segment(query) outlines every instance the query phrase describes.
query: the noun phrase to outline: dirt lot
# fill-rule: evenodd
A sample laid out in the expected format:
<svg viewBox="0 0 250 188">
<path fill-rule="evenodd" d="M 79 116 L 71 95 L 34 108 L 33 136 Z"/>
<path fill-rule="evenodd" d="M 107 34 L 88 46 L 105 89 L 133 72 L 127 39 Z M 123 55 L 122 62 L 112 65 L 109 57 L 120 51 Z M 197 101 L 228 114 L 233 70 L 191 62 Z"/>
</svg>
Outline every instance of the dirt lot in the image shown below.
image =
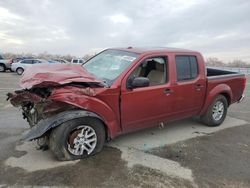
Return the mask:
<svg viewBox="0 0 250 188">
<path fill-rule="evenodd" d="M 230 107 L 226 121 L 219 128 L 209 128 L 202 125 L 189 119 L 167 124 L 163 129 L 156 128 L 150 129 L 127 135 L 122 136 L 107 144 L 103 152 L 95 156 L 84 160 L 71 162 L 60 162 L 56 161 L 50 151 L 41 151 L 35 149 L 34 143 L 23 143 L 19 141 L 21 134 L 28 129 L 27 123 L 22 118 L 20 112 L 5 101 L 5 94 L 10 91 L 18 87 L 18 80 L 20 77 L 13 73 L 0 73 L 0 186 L 68 186 L 101 187 L 250 187 L 250 98 L 250 85 L 248 81 L 246 93 L 246 99 L 240 104 L 235 104 Z"/>
</svg>

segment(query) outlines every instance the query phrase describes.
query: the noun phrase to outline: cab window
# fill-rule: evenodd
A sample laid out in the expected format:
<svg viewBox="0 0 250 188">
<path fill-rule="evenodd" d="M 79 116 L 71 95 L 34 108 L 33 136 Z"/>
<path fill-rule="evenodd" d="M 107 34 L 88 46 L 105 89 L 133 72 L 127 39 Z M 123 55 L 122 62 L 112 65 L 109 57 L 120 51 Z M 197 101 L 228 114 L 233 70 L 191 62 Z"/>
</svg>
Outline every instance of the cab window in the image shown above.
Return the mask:
<svg viewBox="0 0 250 188">
<path fill-rule="evenodd" d="M 165 57 L 151 57 L 153 58 L 148 58 L 143 61 L 131 74 L 129 77 L 130 80 L 135 78 L 138 77 L 145 77 L 149 79 L 150 86 L 163 84 L 167 82 L 167 70 L 166 72 L 167 58 Z"/>
<path fill-rule="evenodd" d="M 179 55 L 175 57 L 176 63 L 177 82 L 178 81 L 192 80 L 198 76 L 198 65 L 197 60 L 195 56 Z"/>
</svg>

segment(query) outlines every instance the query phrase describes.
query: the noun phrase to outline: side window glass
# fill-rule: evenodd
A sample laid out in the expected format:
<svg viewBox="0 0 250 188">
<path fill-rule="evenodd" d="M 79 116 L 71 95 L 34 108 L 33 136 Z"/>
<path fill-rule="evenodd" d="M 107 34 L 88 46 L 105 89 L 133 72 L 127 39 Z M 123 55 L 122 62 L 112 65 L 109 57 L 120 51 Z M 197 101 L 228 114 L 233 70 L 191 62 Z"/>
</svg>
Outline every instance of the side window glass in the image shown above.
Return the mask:
<svg viewBox="0 0 250 188">
<path fill-rule="evenodd" d="M 25 60 L 21 63 L 26 64 L 32 64 L 32 60 Z"/>
<path fill-rule="evenodd" d="M 176 59 L 176 64 L 177 76 L 177 80 L 179 81 L 183 80 L 187 80 L 190 79 L 190 70 L 189 57 L 185 56 L 177 56 Z"/>
<path fill-rule="evenodd" d="M 166 69 L 167 59 L 166 57 L 151 57 L 153 58 L 148 58 L 143 61 L 131 74 L 129 78 L 129 79 L 133 79 L 137 77 L 144 77 L 149 79 L 150 85 L 150 86 L 154 85 L 158 85 L 166 83 L 167 79 Z"/>
<path fill-rule="evenodd" d="M 41 62 L 37 60 L 33 60 L 33 64 L 37 64 L 41 63 Z"/>
<path fill-rule="evenodd" d="M 176 56 L 176 65 L 177 77 L 177 81 L 190 80 L 196 78 L 198 75 L 198 65 L 196 57 L 194 56 L 178 55 L 180 56 Z"/>
<path fill-rule="evenodd" d="M 198 75 L 198 66 L 197 61 L 195 56 L 190 56 L 190 60 L 191 72 L 191 76 L 192 78 L 196 78 Z"/>
</svg>

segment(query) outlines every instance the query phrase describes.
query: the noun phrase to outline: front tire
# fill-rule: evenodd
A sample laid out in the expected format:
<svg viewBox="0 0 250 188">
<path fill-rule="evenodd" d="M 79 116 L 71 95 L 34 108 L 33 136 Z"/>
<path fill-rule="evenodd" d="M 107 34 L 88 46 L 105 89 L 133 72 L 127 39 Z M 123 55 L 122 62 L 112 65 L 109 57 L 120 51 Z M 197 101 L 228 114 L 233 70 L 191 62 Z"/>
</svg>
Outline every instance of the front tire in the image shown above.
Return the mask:
<svg viewBox="0 0 250 188">
<path fill-rule="evenodd" d="M 201 118 L 202 122 L 208 126 L 213 127 L 221 125 L 225 119 L 227 112 L 228 104 L 227 99 L 222 95 L 218 95 L 213 102 L 209 107 L 207 110 L 207 111 Z"/>
<path fill-rule="evenodd" d="M 80 118 L 68 121 L 59 126 L 52 130 L 51 135 L 50 133 L 49 147 L 55 155 L 57 159 L 62 161 L 69 160 L 73 160 L 85 158 L 89 156 L 93 155 L 101 151 L 105 142 L 106 135 L 105 134 L 105 129 L 103 123 L 97 119 L 87 117 L 85 118 Z"/>
<path fill-rule="evenodd" d="M 18 75 L 22 75 L 24 71 L 24 69 L 22 68 L 17 68 L 16 72 L 17 72 Z"/>
</svg>

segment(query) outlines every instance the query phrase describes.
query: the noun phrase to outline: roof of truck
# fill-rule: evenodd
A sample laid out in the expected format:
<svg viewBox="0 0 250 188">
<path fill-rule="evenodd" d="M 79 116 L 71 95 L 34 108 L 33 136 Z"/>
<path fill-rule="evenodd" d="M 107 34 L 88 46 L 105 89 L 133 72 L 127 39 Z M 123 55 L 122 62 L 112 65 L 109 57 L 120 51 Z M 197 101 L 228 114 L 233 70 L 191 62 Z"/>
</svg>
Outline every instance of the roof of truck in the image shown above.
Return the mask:
<svg viewBox="0 0 250 188">
<path fill-rule="evenodd" d="M 175 52 L 188 53 L 192 52 L 194 53 L 198 53 L 200 52 L 184 49 L 175 48 L 163 47 L 129 47 L 125 48 L 111 48 L 113 49 L 127 51 L 136 53 L 140 54 L 144 53 L 148 53 L 165 52 Z"/>
</svg>

